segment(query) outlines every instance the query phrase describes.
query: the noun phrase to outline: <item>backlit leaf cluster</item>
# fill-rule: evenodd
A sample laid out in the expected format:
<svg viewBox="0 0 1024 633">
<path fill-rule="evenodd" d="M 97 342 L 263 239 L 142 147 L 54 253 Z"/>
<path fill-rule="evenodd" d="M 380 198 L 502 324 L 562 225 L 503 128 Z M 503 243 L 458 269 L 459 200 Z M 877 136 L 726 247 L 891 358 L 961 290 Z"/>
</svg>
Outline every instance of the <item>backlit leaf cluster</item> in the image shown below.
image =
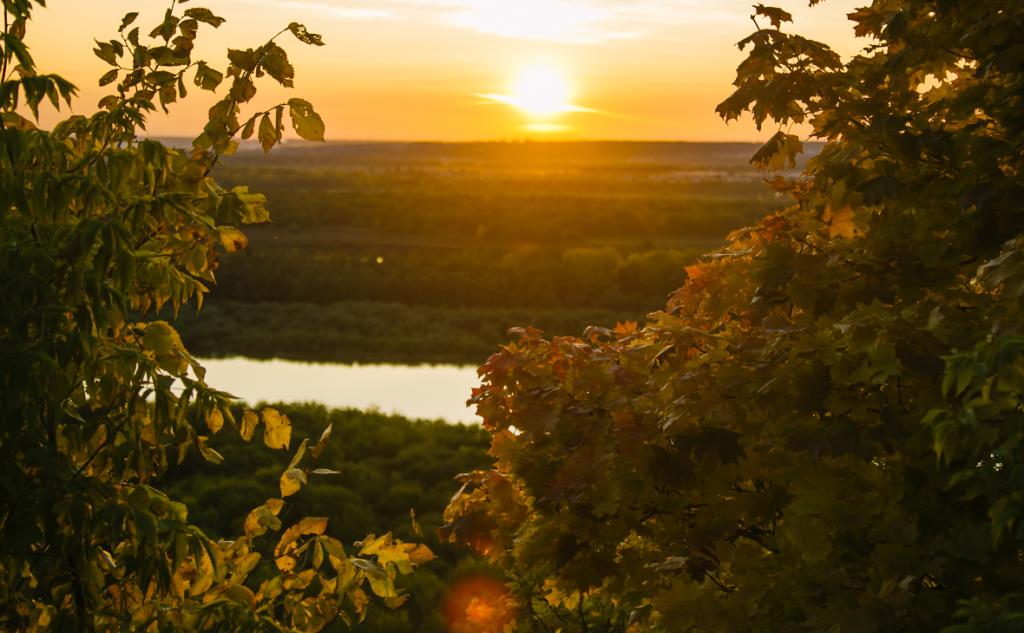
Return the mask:
<svg viewBox="0 0 1024 633">
<path fill-rule="evenodd" d="M 41 101 L 69 100 L 75 89 L 62 78 L 38 75 L 23 41 L 33 2 L 4 0 L 0 126 L 0 459 L 0 629 L 7 631 L 317 631 L 336 619 L 354 621 L 363 617 L 373 594 L 390 607 L 402 602 L 393 580 L 433 557 L 425 547 L 374 535 L 351 550 L 327 534 L 327 519 L 306 517 L 291 525 L 285 518 L 290 500 L 312 477 L 335 472 L 315 465 L 331 430 L 313 447 L 302 441 L 282 476 L 279 493 L 249 514 L 236 540 L 212 541 L 188 521 L 188 508 L 160 491 L 160 477 L 194 452 L 213 464 L 225 458 L 207 443 L 211 436 L 235 430 L 248 442 L 260 429 L 268 450 L 293 450 L 289 418 L 273 409 L 233 416 L 233 397 L 206 384 L 204 368 L 188 353 L 173 325 L 156 317 L 198 307 L 214 281 L 219 257 L 247 246 L 241 225 L 268 220 L 262 197 L 242 187 L 223 189 L 208 174 L 219 157 L 235 149 L 240 107 L 255 98 L 255 79 L 265 74 L 288 86 L 294 73 L 283 50 L 272 42 L 241 54 L 232 50 L 226 74 L 190 56 L 197 31 L 224 22 L 207 9 L 168 10 L 151 32 L 136 25 L 139 14 L 126 15 L 115 39 L 97 42 L 95 53 L 112 67 L 99 83 L 114 86 L 95 115 L 69 117 L 49 131 L 38 130 L 21 112 L 36 114 Z M 189 153 L 140 138 L 148 113 L 186 96 L 186 71 L 202 89 L 215 90 L 229 76 L 231 88 L 211 109 L 209 122 Z M 293 122 L 302 137 L 323 139 L 323 127 L 309 103 L 295 99 Z M 252 115 L 250 121 L 276 112 L 273 144 L 279 141 L 284 104 Z M 319 37 L 293 25 L 299 40 L 319 44 Z"/>
<path fill-rule="evenodd" d="M 522 630 L 921 632 L 1011 632 L 1024 627 L 1024 312 L 1024 43 L 1024 4 L 1001 1 L 878 0 L 848 15 L 867 48 L 845 61 L 825 45 L 780 30 L 792 17 L 778 8 L 755 6 L 758 31 L 739 44 L 749 52 L 736 78 L 736 91 L 718 107 L 727 120 L 749 111 L 759 125 L 774 120 L 781 129 L 753 159 L 774 169 L 787 167 L 802 146 L 788 125 L 806 123 L 825 145 L 800 176 L 774 175 L 768 184 L 793 200 L 792 206 L 730 236 L 727 245 L 686 269 L 685 284 L 644 324 L 590 329 L 581 337 L 548 338 L 526 328 L 479 370 L 484 383 L 472 398 L 493 437 L 494 471 L 469 474 L 448 509 L 445 536 L 470 544 L 502 565 L 514 582 Z"/>
</svg>

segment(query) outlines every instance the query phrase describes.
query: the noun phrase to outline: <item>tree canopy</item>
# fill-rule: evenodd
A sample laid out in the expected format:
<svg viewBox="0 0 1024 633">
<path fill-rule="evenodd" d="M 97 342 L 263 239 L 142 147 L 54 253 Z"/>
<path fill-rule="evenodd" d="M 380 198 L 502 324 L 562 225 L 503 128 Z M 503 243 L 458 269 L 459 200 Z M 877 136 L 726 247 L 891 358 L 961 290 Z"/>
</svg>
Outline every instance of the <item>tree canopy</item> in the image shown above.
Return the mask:
<svg viewBox="0 0 1024 633">
<path fill-rule="evenodd" d="M 295 72 L 277 38 L 287 32 L 305 44 L 322 45 L 321 38 L 294 22 L 257 49 L 229 50 L 225 73 L 191 55 L 198 31 L 224 22 L 209 10 L 173 2 L 152 31 L 136 26 L 139 13 L 126 14 L 114 39 L 97 42 L 95 54 L 111 66 L 98 82 L 113 87 L 92 116 L 72 116 L 46 132 L 33 125 L 42 103 L 70 103 L 76 88 L 61 76 L 39 74 L 24 40 L 31 13 L 43 1 L 4 0 L 0 91 L 0 448 L 0 629 L 21 631 L 321 630 L 329 621 L 361 619 L 373 593 L 391 607 L 403 602 L 393 580 L 433 556 L 425 546 L 370 534 L 349 554 L 341 542 L 325 534 L 327 518 L 310 516 L 288 525 L 283 510 L 311 477 L 332 475 L 332 470 L 311 467 L 332 432 L 293 447 L 290 420 L 275 409 L 232 415 L 231 396 L 206 384 L 203 367 L 187 352 L 172 324 L 152 317 L 160 309 L 199 309 L 222 256 L 247 245 L 239 226 L 268 219 L 262 197 L 240 186 L 224 190 L 209 175 L 215 163 L 255 133 L 265 151 L 282 140 L 286 110 L 298 136 L 323 141 L 324 125 L 309 103 L 297 97 L 242 117 L 241 110 L 256 97 L 256 79 L 265 75 L 289 87 Z M 249 441 L 261 426 L 268 449 L 295 451 L 272 496 L 248 515 L 237 539 L 213 541 L 188 522 L 188 508 L 159 490 L 160 476 L 192 452 L 215 464 L 224 459 L 207 441 L 227 425 Z M 140 138 L 148 113 L 183 98 L 191 86 L 221 94 L 189 153 Z"/>
<path fill-rule="evenodd" d="M 862 52 L 845 61 L 826 45 L 785 31 L 791 16 L 779 8 L 755 6 L 756 32 L 738 44 L 749 53 L 738 69 L 735 92 L 717 108 L 727 121 L 749 111 L 758 125 L 774 122 L 780 129 L 752 160 L 776 171 L 791 165 L 802 143 L 787 127 L 805 123 L 826 144 L 798 178 L 776 173 L 768 183 L 794 204 L 729 237 L 726 247 L 687 268 L 687 282 L 641 327 L 631 323 L 548 340 L 526 328 L 480 369 L 484 385 L 472 396 L 491 434 L 496 469 L 468 474 L 448 509 L 444 534 L 485 552 L 512 576 L 520 622 L 533 630 L 918 632 L 1019 631 L 1024 624 L 1024 511 L 1022 301 L 1024 294 L 1024 100 L 1024 5 L 1006 1 L 878 0 L 849 14 L 855 33 L 868 41 Z"/>
</svg>

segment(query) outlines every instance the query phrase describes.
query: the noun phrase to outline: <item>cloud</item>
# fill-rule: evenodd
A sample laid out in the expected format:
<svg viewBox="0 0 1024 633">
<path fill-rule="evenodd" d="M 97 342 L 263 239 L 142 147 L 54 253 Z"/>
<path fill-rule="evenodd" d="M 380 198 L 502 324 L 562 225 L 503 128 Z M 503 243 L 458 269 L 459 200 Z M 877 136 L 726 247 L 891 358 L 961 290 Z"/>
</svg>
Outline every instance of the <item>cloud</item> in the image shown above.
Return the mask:
<svg viewBox="0 0 1024 633">
<path fill-rule="evenodd" d="M 633 39 L 642 35 L 641 31 L 628 28 L 621 28 L 614 9 L 589 3 L 573 2 L 562 0 L 517 0 L 513 2 L 502 0 L 478 0 L 455 9 L 441 19 L 448 24 L 487 34 L 510 38 L 540 40 L 571 44 L 591 44 L 612 40 Z"/>
<path fill-rule="evenodd" d="M 341 19 L 364 20 L 395 19 L 430 22 L 506 38 L 546 41 L 567 44 L 584 45 L 646 37 L 667 26 L 689 25 L 694 26 L 715 22 L 734 21 L 748 9 L 749 0 L 720 0 L 714 3 L 698 0 L 642 0 L 634 2 L 619 0 L 375 0 L 371 6 L 343 0 L 255 0 L 261 4 L 312 11 Z"/>
<path fill-rule="evenodd" d="M 394 19 L 399 17 L 391 11 L 363 6 L 355 6 L 351 3 L 332 2 L 331 0 L 245 0 L 245 4 L 258 4 L 283 9 L 294 10 L 303 14 L 314 13 L 327 17 L 346 20 L 379 20 Z"/>
</svg>

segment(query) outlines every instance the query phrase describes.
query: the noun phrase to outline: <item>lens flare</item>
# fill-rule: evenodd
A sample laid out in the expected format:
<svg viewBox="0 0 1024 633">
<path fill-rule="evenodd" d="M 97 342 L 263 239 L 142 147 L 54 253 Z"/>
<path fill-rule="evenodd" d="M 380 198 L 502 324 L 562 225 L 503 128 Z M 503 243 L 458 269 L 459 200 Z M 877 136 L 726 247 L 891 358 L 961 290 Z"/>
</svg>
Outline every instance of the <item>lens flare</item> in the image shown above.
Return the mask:
<svg viewBox="0 0 1024 633">
<path fill-rule="evenodd" d="M 502 581 L 486 576 L 472 576 L 458 581 L 449 590 L 443 604 L 443 613 L 446 630 L 450 633 L 489 633 L 502 631 L 514 620 L 515 614 L 513 603 Z"/>
</svg>

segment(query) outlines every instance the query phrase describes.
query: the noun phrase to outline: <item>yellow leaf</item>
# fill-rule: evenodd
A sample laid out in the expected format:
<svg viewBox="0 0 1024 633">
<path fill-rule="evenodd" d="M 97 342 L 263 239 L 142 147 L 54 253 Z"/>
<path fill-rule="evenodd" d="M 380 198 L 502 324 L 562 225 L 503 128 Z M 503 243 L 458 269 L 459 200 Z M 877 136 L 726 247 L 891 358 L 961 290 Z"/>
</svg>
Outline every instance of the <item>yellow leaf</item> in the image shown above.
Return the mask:
<svg viewBox="0 0 1024 633">
<path fill-rule="evenodd" d="M 397 598 L 399 595 L 394 585 L 394 581 L 386 574 L 368 574 L 367 578 L 370 584 L 371 589 L 378 597 L 385 598 Z"/>
<path fill-rule="evenodd" d="M 360 556 L 377 555 L 391 547 L 393 542 L 393 535 L 389 532 L 378 537 L 372 534 L 368 535 L 361 543 L 355 543 L 361 547 L 359 554 Z"/>
<path fill-rule="evenodd" d="M 247 516 L 245 521 L 244 528 L 246 535 L 250 537 L 256 537 L 264 534 L 269 530 L 275 530 L 280 528 L 280 521 L 277 517 L 284 503 L 283 499 L 275 499 L 268 499 L 264 504 L 252 510 Z"/>
<path fill-rule="evenodd" d="M 266 533 L 267 529 L 260 520 L 262 506 L 252 510 L 247 516 L 244 523 L 244 530 L 246 535 L 250 537 L 255 537 Z"/>
<path fill-rule="evenodd" d="M 324 549 L 318 542 L 313 544 L 313 556 L 312 563 L 314 569 L 319 569 L 323 563 L 324 557 Z"/>
<path fill-rule="evenodd" d="M 157 357 L 174 354 L 182 348 L 182 343 L 177 331 L 165 321 L 155 321 L 144 325 L 145 329 L 143 337 L 143 347 L 148 351 L 152 351 Z"/>
<path fill-rule="evenodd" d="M 349 593 L 349 597 L 352 602 L 356 612 L 360 616 L 358 621 L 362 622 L 366 614 L 366 607 L 370 600 L 366 593 L 358 587 Z"/>
<path fill-rule="evenodd" d="M 829 238 L 853 238 L 857 233 L 857 227 L 855 223 L 853 210 L 848 206 L 833 212 L 830 206 L 825 212 L 824 219 L 827 224 L 827 230 Z"/>
<path fill-rule="evenodd" d="M 401 606 L 408 600 L 409 596 L 408 594 L 403 594 L 396 597 L 390 598 L 385 598 L 383 601 L 387 607 L 391 609 L 395 609 Z"/>
<path fill-rule="evenodd" d="M 189 590 L 190 596 L 197 596 L 208 590 L 213 584 L 215 574 L 212 562 L 208 554 L 203 550 L 196 572 L 196 577 L 192 582 Z"/>
<path fill-rule="evenodd" d="M 409 560 L 413 563 L 417 565 L 423 564 L 435 559 L 436 557 L 430 549 L 425 544 L 416 544 L 408 553 Z"/>
<path fill-rule="evenodd" d="M 282 584 L 285 590 L 302 590 L 309 586 L 310 583 L 316 574 L 315 569 L 307 569 L 293 576 L 284 579 Z"/>
<path fill-rule="evenodd" d="M 206 417 L 206 423 L 212 434 L 216 434 L 224 425 L 224 418 L 222 413 L 219 409 L 215 408 L 208 413 Z"/>
<path fill-rule="evenodd" d="M 354 571 L 349 563 L 345 553 L 343 544 L 338 540 L 328 536 L 321 536 L 318 540 L 320 544 L 326 552 L 328 557 L 328 561 L 337 573 L 343 584 L 349 579 L 354 576 Z"/>
<path fill-rule="evenodd" d="M 359 556 L 376 556 L 378 561 L 382 566 L 391 563 L 397 565 L 402 573 L 407 573 L 412 570 L 410 564 L 418 564 L 432 560 L 434 556 L 428 547 L 400 541 L 393 538 L 391 533 L 387 533 L 379 537 L 369 536 L 363 541 Z"/>
<path fill-rule="evenodd" d="M 185 590 L 185 581 L 182 574 L 183 570 L 180 569 L 170 577 L 171 584 L 171 590 L 172 594 L 179 599 L 183 599 Z"/>
<path fill-rule="evenodd" d="M 250 441 L 259 422 L 257 414 L 254 411 L 246 410 L 243 415 L 242 422 L 240 430 L 240 434 L 244 441 Z"/>
<path fill-rule="evenodd" d="M 236 561 L 234 569 L 232 571 L 232 578 L 238 582 L 242 582 L 260 561 L 261 557 L 260 553 L 256 552 L 252 552 Z"/>
<path fill-rule="evenodd" d="M 565 592 L 559 587 L 555 581 L 549 579 L 544 582 L 545 598 L 549 604 L 556 607 L 561 606 L 573 611 L 578 605 L 581 597 L 579 591 Z"/>
<path fill-rule="evenodd" d="M 184 354 L 184 346 L 177 331 L 165 321 L 155 321 L 145 325 L 145 329 L 143 337 L 143 348 L 147 351 L 152 353 L 160 368 L 169 373 L 176 374 L 182 374 L 188 369 L 188 363 Z"/>
<path fill-rule="evenodd" d="M 267 408 L 262 411 L 263 421 L 265 425 L 264 438 L 264 442 L 269 448 L 276 449 L 287 449 L 290 443 L 291 429 L 291 424 L 287 416 L 272 408 Z"/>
<path fill-rule="evenodd" d="M 280 596 L 283 591 L 282 584 L 282 578 L 280 575 L 276 575 L 260 584 L 258 591 L 258 594 L 261 601 L 270 601 Z"/>
<path fill-rule="evenodd" d="M 275 559 L 275 563 L 279 570 L 283 572 L 289 572 L 295 569 L 297 562 L 295 558 L 291 556 L 280 556 Z"/>
<path fill-rule="evenodd" d="M 306 475 L 301 469 L 295 468 L 291 468 L 282 473 L 280 480 L 280 488 L 282 497 L 288 497 L 300 491 L 302 486 L 307 483 Z"/>
<path fill-rule="evenodd" d="M 234 227 L 230 226 L 222 226 L 217 228 L 219 241 L 226 251 L 230 253 L 247 247 L 248 243 L 247 237 L 241 231 Z"/>
<path fill-rule="evenodd" d="M 275 556 L 279 557 L 287 553 L 293 543 L 302 535 L 322 535 L 326 529 L 328 520 L 326 517 L 306 517 L 287 529 L 283 534 L 278 544 L 275 549 Z"/>
</svg>

